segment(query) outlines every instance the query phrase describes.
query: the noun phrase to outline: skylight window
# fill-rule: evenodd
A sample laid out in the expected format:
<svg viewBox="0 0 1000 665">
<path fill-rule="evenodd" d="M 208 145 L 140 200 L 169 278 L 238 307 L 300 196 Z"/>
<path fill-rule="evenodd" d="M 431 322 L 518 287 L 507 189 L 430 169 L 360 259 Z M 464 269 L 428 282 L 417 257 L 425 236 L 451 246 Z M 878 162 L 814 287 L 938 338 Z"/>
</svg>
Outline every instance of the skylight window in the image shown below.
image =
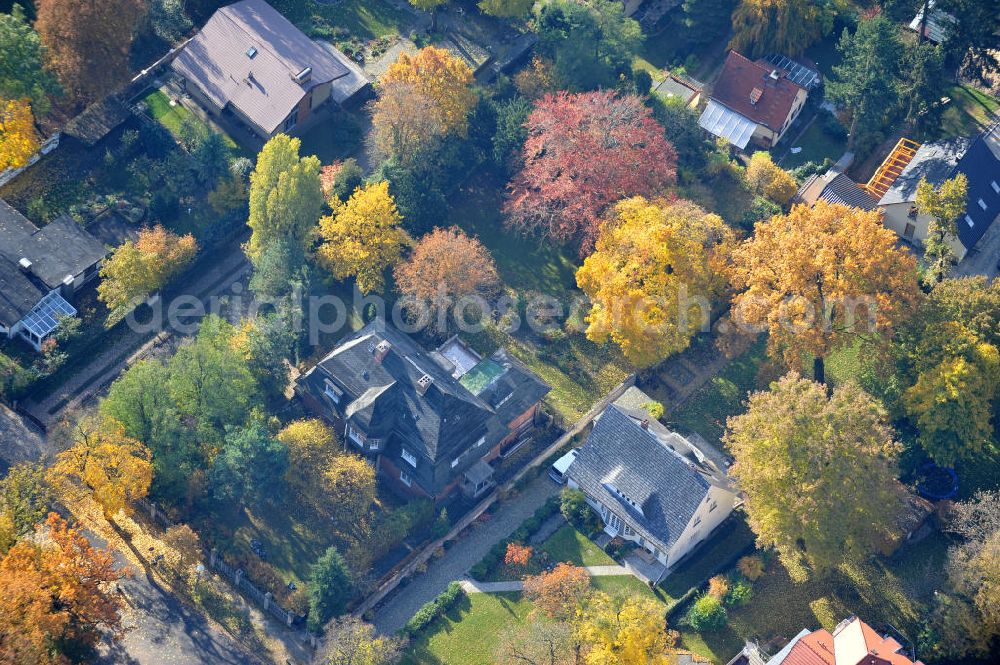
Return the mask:
<svg viewBox="0 0 1000 665">
<path fill-rule="evenodd" d="M 997 181 L 992 181 L 991 184 L 992 187 L 996 193 L 1000 194 L 1000 183 L 999 185 Z"/>
<path fill-rule="evenodd" d="M 247 49 L 246 54 L 248 58 L 253 59 L 257 53 L 258 52 L 256 48 L 252 46 Z"/>
<path fill-rule="evenodd" d="M 979 198 L 977 202 L 978 202 L 979 206 L 985 211 L 988 207 L 985 201 L 981 198 Z"/>
<path fill-rule="evenodd" d="M 965 220 L 970 228 L 974 227 L 974 225 L 975 225 L 973 220 L 969 215 L 965 215 Z"/>
</svg>

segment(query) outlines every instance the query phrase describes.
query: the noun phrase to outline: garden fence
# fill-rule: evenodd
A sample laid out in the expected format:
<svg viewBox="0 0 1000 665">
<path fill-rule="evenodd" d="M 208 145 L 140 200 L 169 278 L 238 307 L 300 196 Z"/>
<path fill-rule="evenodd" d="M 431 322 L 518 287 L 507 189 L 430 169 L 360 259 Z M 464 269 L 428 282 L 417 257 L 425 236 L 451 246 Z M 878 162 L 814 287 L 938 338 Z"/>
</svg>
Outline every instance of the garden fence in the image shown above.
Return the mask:
<svg viewBox="0 0 1000 665">
<path fill-rule="evenodd" d="M 225 562 L 218 554 L 217 549 L 213 548 L 209 554 L 209 567 L 222 574 L 223 577 L 230 581 L 239 592 L 257 602 L 262 608 L 276 619 L 282 622 L 288 627 L 292 627 L 300 618 L 296 614 L 281 607 L 279 603 L 274 600 L 272 594 L 261 590 L 245 577 L 244 571 Z M 156 504 L 141 497 L 135 503 L 156 523 L 166 529 L 170 528 L 174 525 L 165 514 Z"/>
</svg>

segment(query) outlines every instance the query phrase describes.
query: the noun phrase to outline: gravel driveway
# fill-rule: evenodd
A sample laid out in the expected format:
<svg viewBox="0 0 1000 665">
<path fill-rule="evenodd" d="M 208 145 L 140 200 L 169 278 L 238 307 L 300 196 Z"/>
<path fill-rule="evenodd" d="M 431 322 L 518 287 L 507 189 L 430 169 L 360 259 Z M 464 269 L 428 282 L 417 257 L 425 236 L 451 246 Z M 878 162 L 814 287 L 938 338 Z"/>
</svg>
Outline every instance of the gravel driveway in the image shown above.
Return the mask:
<svg viewBox="0 0 1000 665">
<path fill-rule="evenodd" d="M 498 504 L 498 508 L 489 521 L 478 525 L 457 540 L 444 557 L 430 561 L 427 572 L 414 578 L 387 600 L 376 613 L 374 623 L 382 633 L 393 633 L 403 627 L 419 608 L 445 590 L 449 583 L 465 577 L 469 569 L 479 561 L 495 543 L 507 537 L 549 497 L 557 493 L 560 488 L 543 473 L 526 486 L 520 494 Z"/>
</svg>

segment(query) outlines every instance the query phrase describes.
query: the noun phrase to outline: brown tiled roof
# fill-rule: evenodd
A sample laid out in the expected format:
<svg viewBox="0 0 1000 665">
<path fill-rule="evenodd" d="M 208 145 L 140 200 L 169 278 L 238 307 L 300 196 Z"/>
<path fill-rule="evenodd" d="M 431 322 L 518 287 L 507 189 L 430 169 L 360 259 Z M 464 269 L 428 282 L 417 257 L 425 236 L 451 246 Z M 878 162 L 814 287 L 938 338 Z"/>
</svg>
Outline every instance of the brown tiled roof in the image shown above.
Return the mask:
<svg viewBox="0 0 1000 665">
<path fill-rule="evenodd" d="M 711 99 L 750 119 L 775 131 L 780 131 L 791 110 L 794 101 L 801 87 L 781 75 L 777 80 L 770 77 L 772 70 L 748 59 L 735 51 L 731 51 L 715 84 Z M 756 103 L 751 102 L 753 98 L 757 98 Z"/>
</svg>

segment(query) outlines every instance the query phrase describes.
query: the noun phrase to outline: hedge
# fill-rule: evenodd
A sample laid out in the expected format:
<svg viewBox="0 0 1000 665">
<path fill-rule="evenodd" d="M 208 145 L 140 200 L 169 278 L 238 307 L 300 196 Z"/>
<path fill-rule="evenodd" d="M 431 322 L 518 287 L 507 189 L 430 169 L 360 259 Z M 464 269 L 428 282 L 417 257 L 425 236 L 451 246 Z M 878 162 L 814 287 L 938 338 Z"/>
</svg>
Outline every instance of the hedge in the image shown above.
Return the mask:
<svg viewBox="0 0 1000 665">
<path fill-rule="evenodd" d="M 465 594 L 460 583 L 456 581 L 449 584 L 445 591 L 421 607 L 405 625 L 401 632 L 409 638 L 413 638 L 426 629 L 437 619 L 447 613 Z"/>
<path fill-rule="evenodd" d="M 525 542 L 540 529 L 541 525 L 548 519 L 559 512 L 560 506 L 559 495 L 550 497 L 507 538 L 496 543 L 480 561 L 471 567 L 469 573 L 473 578 L 481 581 L 485 579 L 491 571 L 503 561 L 509 542 Z"/>
</svg>

